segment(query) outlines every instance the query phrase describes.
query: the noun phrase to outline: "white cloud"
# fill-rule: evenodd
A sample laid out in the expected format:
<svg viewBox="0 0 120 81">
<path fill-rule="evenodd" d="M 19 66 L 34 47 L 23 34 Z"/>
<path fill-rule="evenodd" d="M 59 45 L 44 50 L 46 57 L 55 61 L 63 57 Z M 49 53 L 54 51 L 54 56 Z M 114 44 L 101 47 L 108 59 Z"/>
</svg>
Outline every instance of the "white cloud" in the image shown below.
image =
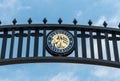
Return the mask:
<svg viewBox="0 0 120 81">
<path fill-rule="evenodd" d="M 0 79 L 0 81 L 10 81 L 12 80 L 6 79 Z"/>
<path fill-rule="evenodd" d="M 101 16 L 99 20 L 94 24 L 97 26 L 101 26 L 102 25 L 105 20 L 106 22 L 106 18 L 103 16 Z"/>
<path fill-rule="evenodd" d="M 98 69 L 94 71 L 94 75 L 98 77 L 106 77 L 104 76 L 108 75 L 108 70 L 101 68 L 102 69 Z"/>
<path fill-rule="evenodd" d="M 59 73 L 50 79 L 49 81 L 80 81 L 77 76 L 73 75 L 75 74 L 70 72 L 67 73 L 61 72 Z"/>
<path fill-rule="evenodd" d="M 101 3 L 105 5 L 105 7 L 109 7 L 107 8 L 112 9 L 110 10 L 114 12 L 112 13 L 109 13 L 108 11 L 108 15 L 110 14 L 112 16 L 110 16 L 101 15 L 101 17 L 99 18 L 95 24 L 95 25 L 99 26 L 103 26 L 103 22 L 106 21 L 107 22 L 109 27 L 112 27 L 117 28 L 120 21 L 120 9 L 119 11 L 120 7 L 119 4 L 120 6 L 120 1 L 118 0 L 101 0 Z"/>
<path fill-rule="evenodd" d="M 103 26 L 103 22 L 106 21 L 108 25 L 108 26 L 116 28 L 115 27 L 117 28 L 120 21 L 120 16 L 119 18 L 117 14 L 116 16 L 114 16 L 110 18 L 106 18 L 105 16 L 101 16 L 99 20 L 94 24 L 97 26 Z"/>
<path fill-rule="evenodd" d="M 20 67 L 21 68 L 17 68 L 11 67 L 13 68 L 7 68 L 10 66 L 6 67 L 8 66 L 2 66 L 4 67 L 0 67 L 0 81 L 24 81 L 22 80 L 26 81 L 30 81 L 29 77 L 28 76 L 27 72 L 24 68 Z"/>
<path fill-rule="evenodd" d="M 120 17 L 117 15 L 113 17 L 107 22 L 111 25 L 110 26 L 118 27 L 118 25 L 120 21 Z"/>
<path fill-rule="evenodd" d="M 113 68 L 103 67 L 96 67 L 98 68 L 94 68 L 92 71 L 92 75 L 96 77 L 96 78 L 100 78 L 101 80 L 102 81 L 107 81 L 105 80 L 112 81 L 119 81 L 120 80 L 119 76 L 120 78 L 120 69 Z"/>
<path fill-rule="evenodd" d="M 20 6 L 16 9 L 19 10 L 28 10 L 32 8 L 29 6 Z"/>
<path fill-rule="evenodd" d="M 16 0 L 4 0 L 0 3 L 0 7 L 6 9 L 4 8 L 12 7 L 11 3 L 12 4 L 15 4 L 16 2 Z"/>
<path fill-rule="evenodd" d="M 23 6 L 21 2 L 18 0 L 4 0 L 0 2 L 0 13 L 1 11 L 0 16 L 0 20 L 4 23 L 9 23 L 9 21 L 13 18 L 15 18 L 13 17 L 21 11 L 24 10 L 32 9 L 31 8 L 30 6 Z"/>
<path fill-rule="evenodd" d="M 7 10 L 16 10 L 20 8 L 25 9 L 30 9 L 32 7 L 28 6 L 23 6 L 19 0 L 3 0 L 0 4 L 0 10 L 4 10 L 2 11 Z"/>
<path fill-rule="evenodd" d="M 118 0 L 113 0 L 115 1 L 111 0 L 101 0 L 102 3 L 107 5 L 108 3 L 108 5 L 112 4 L 112 7 L 118 7 L 116 8 L 120 7 L 120 6 L 118 6 L 120 3 L 120 1 Z M 114 3 L 114 4 L 113 5 L 113 3 Z"/>
<path fill-rule="evenodd" d="M 80 18 L 82 15 L 82 11 L 79 10 L 76 14 L 76 18 Z"/>
</svg>

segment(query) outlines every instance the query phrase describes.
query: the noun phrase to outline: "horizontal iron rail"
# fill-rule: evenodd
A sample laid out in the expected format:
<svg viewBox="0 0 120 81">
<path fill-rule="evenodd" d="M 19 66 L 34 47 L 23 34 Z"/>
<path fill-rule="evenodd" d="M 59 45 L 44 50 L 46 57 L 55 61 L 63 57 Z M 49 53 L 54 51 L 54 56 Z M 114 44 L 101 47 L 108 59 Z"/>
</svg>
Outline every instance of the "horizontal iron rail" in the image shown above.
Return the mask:
<svg viewBox="0 0 120 81">
<path fill-rule="evenodd" d="M 109 61 L 103 60 L 94 59 L 86 58 L 71 57 L 66 57 L 68 58 L 64 57 L 31 57 L 27 58 L 20 58 L 8 59 L 0 60 L 0 65 L 4 65 L 15 64 L 30 63 L 41 63 L 39 62 L 46 63 L 53 62 L 60 63 L 64 62 L 65 63 L 75 63 L 88 64 L 99 65 L 113 67 L 120 68 L 120 63 L 118 62 Z"/>
<path fill-rule="evenodd" d="M 95 26 L 81 25 L 76 25 L 62 24 L 23 24 L 21 25 L 1 25 L 0 27 L 0 31 L 7 30 L 8 31 L 12 31 L 13 29 L 18 30 L 22 29 L 25 30 L 32 29 L 30 30 L 35 30 L 35 28 L 42 29 L 46 28 L 47 30 L 58 29 L 75 30 L 73 29 L 81 30 L 90 31 L 90 30 L 94 32 L 95 31 L 106 32 L 107 31 L 109 33 L 114 33 L 112 32 L 119 34 L 120 30 L 120 29 L 108 27 L 107 28 L 100 26 Z"/>
</svg>

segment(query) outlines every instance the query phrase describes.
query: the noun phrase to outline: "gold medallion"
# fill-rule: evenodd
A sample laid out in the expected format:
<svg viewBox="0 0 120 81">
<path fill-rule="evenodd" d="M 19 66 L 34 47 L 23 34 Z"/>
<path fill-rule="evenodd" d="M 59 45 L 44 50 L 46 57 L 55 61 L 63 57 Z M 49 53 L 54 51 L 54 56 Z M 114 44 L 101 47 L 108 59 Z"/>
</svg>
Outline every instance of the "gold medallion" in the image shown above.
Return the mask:
<svg viewBox="0 0 120 81">
<path fill-rule="evenodd" d="M 53 31 L 48 34 L 47 39 L 47 48 L 50 53 L 55 56 L 66 56 L 72 52 L 73 50 L 74 43 L 74 39 L 71 33 L 64 30 L 55 30 L 57 31 Z"/>
<path fill-rule="evenodd" d="M 62 34 L 57 34 L 53 36 L 52 39 L 54 40 L 51 41 L 52 45 L 59 49 L 64 49 L 68 47 L 69 46 L 69 42 L 70 42 L 68 37 L 66 35 Z"/>
</svg>

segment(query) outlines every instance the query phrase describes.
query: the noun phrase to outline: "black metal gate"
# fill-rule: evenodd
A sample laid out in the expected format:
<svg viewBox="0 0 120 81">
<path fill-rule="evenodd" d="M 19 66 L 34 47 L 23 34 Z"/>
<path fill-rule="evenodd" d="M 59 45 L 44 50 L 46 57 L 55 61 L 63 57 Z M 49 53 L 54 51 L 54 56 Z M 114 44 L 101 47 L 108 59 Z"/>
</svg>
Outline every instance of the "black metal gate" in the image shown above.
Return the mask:
<svg viewBox="0 0 120 81">
<path fill-rule="evenodd" d="M 16 25 L 17 22 L 15 18 L 13 21 L 13 25 L 0 25 L 0 65 L 16 64 L 23 63 L 45 62 L 59 62 L 74 63 L 78 63 L 91 64 L 108 66 L 120 68 L 120 57 L 119 59 L 120 53 L 119 49 L 120 45 L 120 29 L 115 28 L 111 28 L 107 27 L 107 23 L 105 21 L 103 24 L 104 27 L 96 26 L 92 26 L 92 22 L 89 20 L 88 25 L 77 25 L 76 26 L 77 22 L 75 19 L 73 22 L 75 24 L 62 24 L 61 25 L 62 21 L 60 18 L 58 21 L 59 24 L 47 24 L 46 25 L 47 21 L 45 18 L 43 21 L 44 24 L 32 24 L 31 25 L 32 21 L 30 18 L 28 21 L 29 24 L 22 24 Z M 60 30 L 58 29 L 66 30 L 72 33 L 73 34 L 75 43 L 73 51 L 69 56 L 53 56 L 48 53 L 46 49 L 46 37 L 49 32 L 53 30 Z"/>
</svg>

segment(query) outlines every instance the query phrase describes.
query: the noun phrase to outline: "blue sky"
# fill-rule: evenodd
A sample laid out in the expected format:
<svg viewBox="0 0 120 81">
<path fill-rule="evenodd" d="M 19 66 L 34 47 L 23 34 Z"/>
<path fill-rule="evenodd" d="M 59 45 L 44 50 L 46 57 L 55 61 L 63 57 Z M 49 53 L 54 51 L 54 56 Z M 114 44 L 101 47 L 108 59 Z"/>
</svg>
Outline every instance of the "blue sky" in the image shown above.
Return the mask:
<svg viewBox="0 0 120 81">
<path fill-rule="evenodd" d="M 13 18 L 17 18 L 18 24 L 25 24 L 30 16 L 33 20 L 33 23 L 42 23 L 43 18 L 45 17 L 48 19 L 48 23 L 57 23 L 58 18 L 62 17 L 64 25 L 65 24 L 72 24 L 73 19 L 75 18 L 78 20 L 78 24 L 85 24 L 85 26 L 90 18 L 93 22 L 93 25 L 102 26 L 103 21 L 107 21 L 108 25 L 108 26 L 117 28 L 118 25 L 120 21 L 120 5 L 120 1 L 118 0 L 0 0 L 0 20 L 2 21 L 2 25 L 11 24 Z M 56 63 L 55 63 L 36 63 L 32 64 L 24 64 L 14 65 L 0 66 L 0 81 L 120 81 L 120 70 L 116 68 L 107 67 L 91 65 L 79 64 Z"/>
</svg>

